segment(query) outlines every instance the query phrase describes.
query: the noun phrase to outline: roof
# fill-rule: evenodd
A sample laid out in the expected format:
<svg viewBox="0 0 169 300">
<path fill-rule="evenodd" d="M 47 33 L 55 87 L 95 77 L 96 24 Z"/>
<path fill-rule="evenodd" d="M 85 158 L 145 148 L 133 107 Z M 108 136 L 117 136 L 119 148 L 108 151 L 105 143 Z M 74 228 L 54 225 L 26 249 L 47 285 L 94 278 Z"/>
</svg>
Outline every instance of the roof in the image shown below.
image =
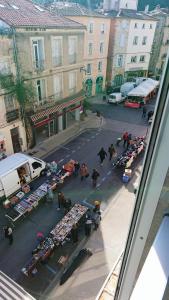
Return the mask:
<svg viewBox="0 0 169 300">
<path fill-rule="evenodd" d="M 132 96 L 145 97 L 149 95 L 159 84 L 159 82 L 150 78 L 148 78 L 148 79 L 142 82 L 135 88 L 131 90 L 128 94 L 128 96 Z"/>
<path fill-rule="evenodd" d="M 26 163 L 28 160 L 29 156 L 26 155 L 21 153 L 15 153 L 6 158 L 1 161 L 0 162 L 0 176 L 2 176 L 19 167 Z"/>
<path fill-rule="evenodd" d="M 29 294 L 20 286 L 9 277 L 7 275 L 0 271 L 0 287 L 1 285 L 0 294 L 0 299 L 4 299 L 21 300 L 35 300 L 35 298 L 34 298 Z"/>
<path fill-rule="evenodd" d="M 41 26 L 47 28 L 66 28 L 84 28 L 84 26 L 74 21 L 64 17 L 54 15 L 48 11 L 48 10 L 41 6 L 33 4 L 32 1 L 28 0 L 0 0 L 0 19 L 7 23 L 9 25 L 15 27 L 20 27 L 33 26 L 37 27 Z"/>
<path fill-rule="evenodd" d="M 157 20 L 153 17 L 148 15 L 143 12 L 139 12 L 134 10 L 128 9 L 120 9 L 119 12 L 113 10 L 111 11 L 106 12 L 106 16 L 120 18 L 128 18 L 133 19 L 148 20 L 152 20 L 156 21 Z"/>
<path fill-rule="evenodd" d="M 78 4 L 80 3 L 67 2 L 63 1 L 65 2 L 54 2 L 53 4 L 49 5 L 50 9 L 51 10 L 61 16 L 82 16 L 95 17 L 106 18 L 106 16 L 97 12 L 93 10 L 91 10 L 82 5 Z"/>
</svg>

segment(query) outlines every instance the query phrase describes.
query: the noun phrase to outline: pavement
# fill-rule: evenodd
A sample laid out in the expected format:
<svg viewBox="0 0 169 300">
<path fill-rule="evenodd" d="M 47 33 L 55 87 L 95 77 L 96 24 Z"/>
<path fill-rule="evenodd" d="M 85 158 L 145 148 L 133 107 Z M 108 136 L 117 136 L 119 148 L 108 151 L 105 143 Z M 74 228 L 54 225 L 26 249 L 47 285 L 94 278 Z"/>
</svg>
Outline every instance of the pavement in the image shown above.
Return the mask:
<svg viewBox="0 0 169 300">
<path fill-rule="evenodd" d="M 73 255 L 73 257 L 77 254 L 80 249 L 83 248 L 85 242 L 85 247 L 91 249 L 93 254 L 82 266 L 78 268 L 64 285 L 60 286 L 59 285 L 57 276 L 51 282 L 45 292 L 40 299 L 85 300 L 94 300 L 99 292 L 109 274 L 116 263 L 117 259 L 124 249 L 132 213 L 134 207 L 135 199 L 133 192 L 133 185 L 140 173 L 140 166 L 135 172 L 135 174 L 132 179 L 127 185 L 123 185 L 115 196 L 110 199 L 109 204 L 102 214 L 102 221 L 98 230 L 93 232 L 87 243 L 83 239 Z M 88 114 L 84 121 L 80 121 L 80 125 L 76 123 L 67 129 L 61 132 L 55 137 L 51 138 L 37 146 L 33 151 L 37 151 L 36 156 L 43 158 L 46 154 L 51 152 L 61 145 L 63 145 L 80 134 L 87 129 L 98 128 L 104 126 L 104 119 L 96 116 L 97 115 L 89 111 Z M 102 102 L 102 96 L 90 100 L 94 105 L 107 104 Z M 120 121 L 113 121 L 113 127 L 116 128 L 120 127 Z M 139 128 L 134 128 L 138 132 Z M 133 132 L 133 127 L 131 124 L 131 128 Z M 134 126 L 139 127 L 139 124 Z"/>
</svg>

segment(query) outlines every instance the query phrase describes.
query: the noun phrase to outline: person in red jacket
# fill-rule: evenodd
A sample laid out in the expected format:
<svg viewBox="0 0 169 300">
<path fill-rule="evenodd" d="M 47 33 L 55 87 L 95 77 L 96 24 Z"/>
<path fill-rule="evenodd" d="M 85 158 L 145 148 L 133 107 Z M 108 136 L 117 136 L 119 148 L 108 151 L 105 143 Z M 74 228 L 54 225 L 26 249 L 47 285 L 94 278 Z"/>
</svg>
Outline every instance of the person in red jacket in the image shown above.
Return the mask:
<svg viewBox="0 0 169 300">
<path fill-rule="evenodd" d="M 128 136 L 128 132 L 124 132 L 123 137 L 123 145 L 125 148 L 126 143 L 127 145 Z"/>
</svg>

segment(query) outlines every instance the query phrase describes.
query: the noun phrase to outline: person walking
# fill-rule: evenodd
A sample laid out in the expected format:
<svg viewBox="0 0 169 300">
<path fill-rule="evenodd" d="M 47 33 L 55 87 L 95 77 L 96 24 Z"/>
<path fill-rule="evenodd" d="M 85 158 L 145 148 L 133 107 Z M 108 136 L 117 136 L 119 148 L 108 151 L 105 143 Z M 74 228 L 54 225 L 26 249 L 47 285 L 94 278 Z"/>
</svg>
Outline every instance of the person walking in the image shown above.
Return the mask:
<svg viewBox="0 0 169 300">
<path fill-rule="evenodd" d="M 79 172 L 80 166 L 79 162 L 77 160 L 74 165 L 74 176 L 77 177 Z"/>
<path fill-rule="evenodd" d="M 128 136 L 128 132 L 124 132 L 123 137 L 123 145 L 125 148 L 126 143 L 127 145 Z"/>
<path fill-rule="evenodd" d="M 101 218 L 101 212 L 97 210 L 94 208 L 93 211 L 93 216 L 94 230 L 97 230 L 100 224 Z"/>
<path fill-rule="evenodd" d="M 80 168 L 81 181 L 83 181 L 83 179 L 88 177 L 89 175 L 88 169 L 86 164 L 84 163 L 83 163 Z"/>
<path fill-rule="evenodd" d="M 142 109 L 142 118 L 145 118 L 146 116 L 147 110 L 145 104 Z"/>
<path fill-rule="evenodd" d="M 6 237 L 9 241 L 9 245 L 12 245 L 13 243 L 13 231 L 11 227 L 7 226 L 6 226 L 3 228 L 4 230 L 5 239 Z"/>
<path fill-rule="evenodd" d="M 65 206 L 65 200 L 66 202 L 65 197 L 63 193 L 64 192 L 59 191 L 58 194 L 58 210 L 59 210 L 63 207 Z"/>
<path fill-rule="evenodd" d="M 97 155 L 100 157 L 100 164 L 103 165 L 103 162 L 107 155 L 107 154 L 103 147 L 102 147 L 100 151 L 99 151 Z"/>
<path fill-rule="evenodd" d="M 113 144 L 112 143 L 108 149 L 109 155 L 109 161 L 111 161 L 111 160 L 113 156 L 113 154 L 114 156 L 116 152 Z"/>
<path fill-rule="evenodd" d="M 132 136 L 133 135 L 129 134 L 127 140 L 127 150 L 129 148 L 132 138 Z"/>
<path fill-rule="evenodd" d="M 93 187 L 95 188 L 97 184 L 97 180 L 100 175 L 98 171 L 95 169 L 93 169 L 92 175 L 91 175 L 93 183 Z"/>
</svg>

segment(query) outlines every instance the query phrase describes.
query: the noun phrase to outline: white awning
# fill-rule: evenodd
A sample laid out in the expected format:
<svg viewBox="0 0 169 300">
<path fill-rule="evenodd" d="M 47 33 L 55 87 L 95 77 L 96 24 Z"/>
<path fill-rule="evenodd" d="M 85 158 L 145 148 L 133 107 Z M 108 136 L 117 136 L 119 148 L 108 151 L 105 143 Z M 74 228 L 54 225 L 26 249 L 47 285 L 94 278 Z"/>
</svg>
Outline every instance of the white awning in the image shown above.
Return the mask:
<svg viewBox="0 0 169 300">
<path fill-rule="evenodd" d="M 159 81 L 154 80 L 150 78 L 148 78 L 148 79 L 142 82 L 135 88 L 131 90 L 128 94 L 128 96 L 147 97 L 155 88 L 157 88 L 159 84 Z"/>
<path fill-rule="evenodd" d="M 159 300 L 163 299 L 169 276 L 169 261 L 168 257 L 169 251 L 169 216 L 165 216 L 161 224 L 157 234 L 154 242 L 148 254 L 133 291 L 130 300 Z"/>
<path fill-rule="evenodd" d="M 9 277 L 7 275 L 0 271 L 0 299 L 3 300 L 37 300 L 34 298 L 29 294 L 20 286 Z"/>
</svg>

